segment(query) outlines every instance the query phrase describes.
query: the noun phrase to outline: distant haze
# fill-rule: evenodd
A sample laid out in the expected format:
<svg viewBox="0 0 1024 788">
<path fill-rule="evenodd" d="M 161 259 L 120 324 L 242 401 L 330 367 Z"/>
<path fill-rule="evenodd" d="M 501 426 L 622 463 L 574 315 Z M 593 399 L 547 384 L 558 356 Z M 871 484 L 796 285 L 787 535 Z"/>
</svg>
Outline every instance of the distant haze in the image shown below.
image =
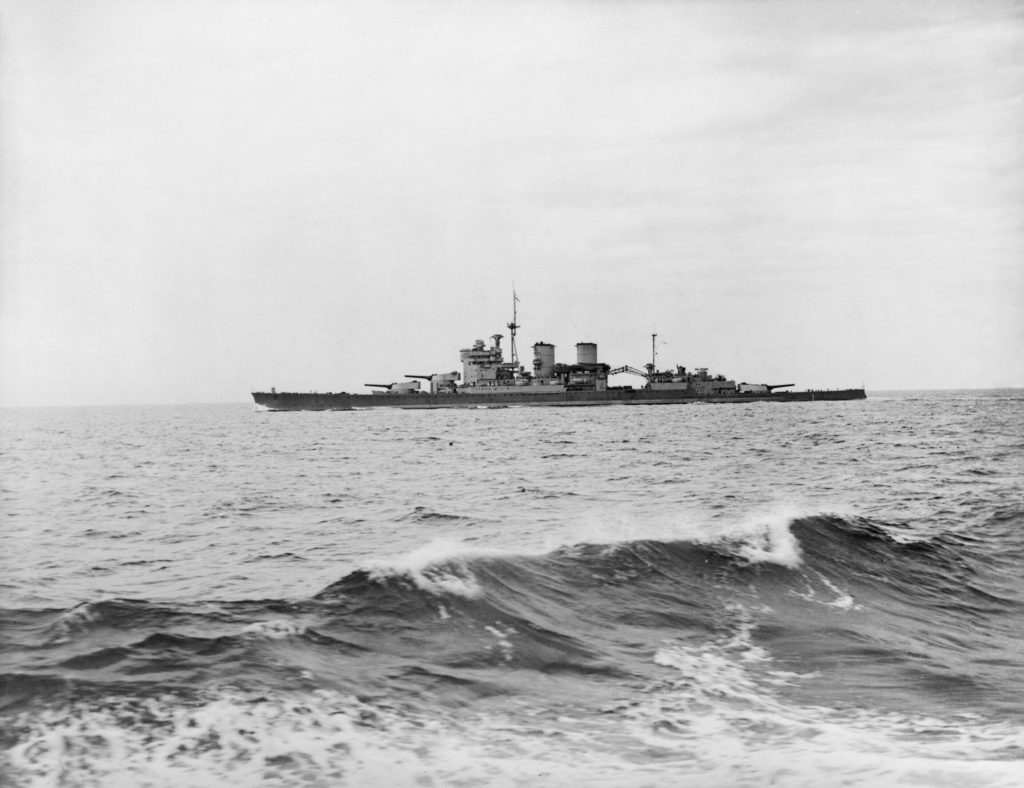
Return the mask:
<svg viewBox="0 0 1024 788">
<path fill-rule="evenodd" d="M 0 0 L 0 406 L 243 401 L 255 389 L 365 391 L 362 384 L 459 369 L 458 350 L 504 329 L 511 316 L 513 281 L 520 297 L 520 356 L 529 367 L 534 341 L 554 342 L 559 361 L 573 361 L 577 341 L 596 341 L 601 362 L 639 366 L 650 360 L 652 332 L 658 334 L 658 365 L 705 366 L 740 381 L 874 389 L 1024 386 L 1024 5 L 984 0 L 914 2 L 411 0 L 292 2 L 278 0 L 45 2 Z"/>
</svg>

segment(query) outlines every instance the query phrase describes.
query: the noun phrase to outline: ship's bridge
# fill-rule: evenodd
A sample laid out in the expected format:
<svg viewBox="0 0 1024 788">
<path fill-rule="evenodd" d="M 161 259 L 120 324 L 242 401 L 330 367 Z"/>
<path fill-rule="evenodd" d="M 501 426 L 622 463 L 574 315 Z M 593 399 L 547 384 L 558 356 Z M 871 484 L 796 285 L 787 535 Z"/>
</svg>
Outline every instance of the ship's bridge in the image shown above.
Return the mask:
<svg viewBox="0 0 1024 788">
<path fill-rule="evenodd" d="M 501 334 L 491 336 L 494 342 L 490 347 L 486 347 L 483 339 L 476 340 L 472 348 L 460 350 L 460 358 L 464 366 L 463 377 L 463 385 L 468 386 L 478 385 L 484 381 L 492 381 L 498 378 L 498 370 L 503 366 L 503 354 L 500 346 Z"/>
</svg>

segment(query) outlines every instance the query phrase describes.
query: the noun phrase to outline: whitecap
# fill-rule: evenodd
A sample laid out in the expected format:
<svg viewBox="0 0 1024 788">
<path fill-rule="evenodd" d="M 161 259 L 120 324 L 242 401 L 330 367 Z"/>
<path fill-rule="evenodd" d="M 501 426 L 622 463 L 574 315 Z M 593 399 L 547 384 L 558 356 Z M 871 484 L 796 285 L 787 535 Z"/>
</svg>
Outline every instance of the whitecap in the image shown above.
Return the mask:
<svg viewBox="0 0 1024 788">
<path fill-rule="evenodd" d="M 436 540 L 404 555 L 369 562 L 368 569 L 371 578 L 378 581 L 390 577 L 407 577 L 421 590 L 438 596 L 451 595 L 472 599 L 481 596 L 482 590 L 467 563 L 474 557 L 508 555 L 501 551 L 483 549 L 445 540 Z"/>
<path fill-rule="evenodd" d="M 305 627 L 295 622 L 282 619 L 254 622 L 244 627 L 243 634 L 274 640 L 281 640 L 298 635 L 305 631 Z"/>
</svg>

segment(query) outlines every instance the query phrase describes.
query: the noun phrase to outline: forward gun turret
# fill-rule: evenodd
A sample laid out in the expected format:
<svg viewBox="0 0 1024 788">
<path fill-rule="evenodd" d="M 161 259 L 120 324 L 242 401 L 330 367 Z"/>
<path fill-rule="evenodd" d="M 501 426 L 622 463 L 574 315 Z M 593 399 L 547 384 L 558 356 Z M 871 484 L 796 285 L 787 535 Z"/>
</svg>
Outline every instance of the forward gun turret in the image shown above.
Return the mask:
<svg viewBox="0 0 1024 788">
<path fill-rule="evenodd" d="M 430 384 L 430 394 L 447 393 L 454 393 L 456 389 L 457 383 L 461 377 L 459 372 L 452 372 L 450 373 L 435 373 L 431 375 L 421 375 L 407 374 L 404 376 L 415 380 L 418 387 L 418 380 L 427 380 Z"/>
<path fill-rule="evenodd" d="M 395 382 L 387 384 L 378 384 L 368 383 L 363 385 L 377 389 L 383 389 L 383 391 L 374 391 L 373 394 L 407 394 L 420 392 L 420 384 L 418 380 Z"/>
</svg>

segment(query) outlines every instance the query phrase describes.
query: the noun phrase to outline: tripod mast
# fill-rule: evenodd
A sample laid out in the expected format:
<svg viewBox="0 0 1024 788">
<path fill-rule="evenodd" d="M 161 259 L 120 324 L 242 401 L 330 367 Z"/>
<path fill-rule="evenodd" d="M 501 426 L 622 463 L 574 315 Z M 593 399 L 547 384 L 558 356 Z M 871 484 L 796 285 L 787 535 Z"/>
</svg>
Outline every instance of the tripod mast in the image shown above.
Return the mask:
<svg viewBox="0 0 1024 788">
<path fill-rule="evenodd" d="M 516 331 L 520 326 L 517 322 L 517 304 L 519 300 L 513 286 L 513 318 L 512 322 L 508 323 L 507 327 L 510 331 L 510 348 L 511 356 L 510 361 L 514 369 L 519 367 L 519 363 L 516 344 Z"/>
</svg>

